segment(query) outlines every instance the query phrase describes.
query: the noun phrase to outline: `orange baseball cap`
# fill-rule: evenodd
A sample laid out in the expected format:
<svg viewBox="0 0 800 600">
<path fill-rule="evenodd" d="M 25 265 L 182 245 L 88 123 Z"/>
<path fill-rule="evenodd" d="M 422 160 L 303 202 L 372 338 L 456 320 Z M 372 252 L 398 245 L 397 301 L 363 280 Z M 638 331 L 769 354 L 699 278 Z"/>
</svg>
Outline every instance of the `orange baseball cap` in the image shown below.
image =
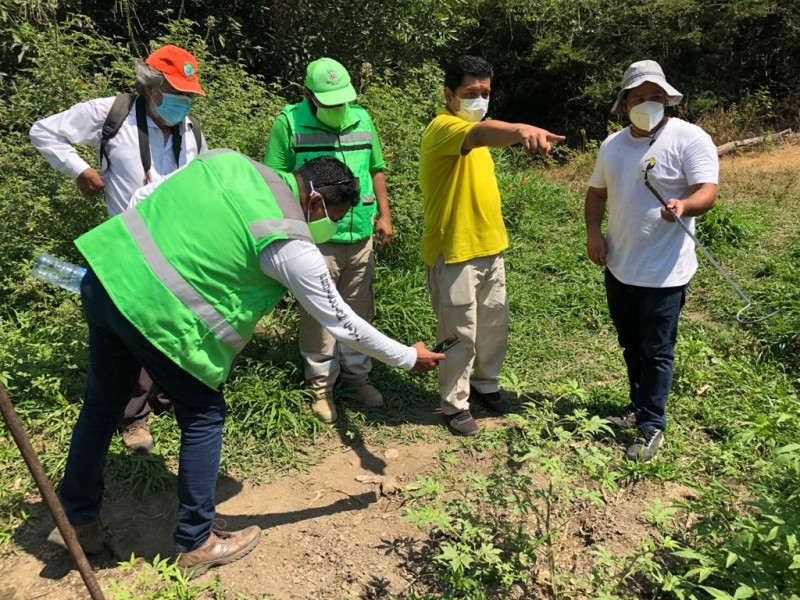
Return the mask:
<svg viewBox="0 0 800 600">
<path fill-rule="evenodd" d="M 166 45 L 151 53 L 144 62 L 160 72 L 176 90 L 206 95 L 198 80 L 199 66 L 194 56 L 184 49 L 173 45 Z"/>
</svg>

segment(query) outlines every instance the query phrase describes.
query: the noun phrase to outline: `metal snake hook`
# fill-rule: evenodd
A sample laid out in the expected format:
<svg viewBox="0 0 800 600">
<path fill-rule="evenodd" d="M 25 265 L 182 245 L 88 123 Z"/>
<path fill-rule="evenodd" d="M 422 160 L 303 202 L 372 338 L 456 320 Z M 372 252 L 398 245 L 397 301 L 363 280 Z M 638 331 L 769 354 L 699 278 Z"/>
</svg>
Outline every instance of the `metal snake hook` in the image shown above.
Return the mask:
<svg viewBox="0 0 800 600">
<path fill-rule="evenodd" d="M 663 207 L 670 211 L 676 220 L 686 233 L 702 251 L 713 265 L 725 278 L 744 301 L 747 304 L 737 312 L 736 319 L 741 323 L 753 323 L 765 320 L 777 314 L 778 309 L 765 316 L 745 321 L 742 317 L 743 313 L 752 307 L 753 302 L 741 289 L 714 258 L 702 243 L 700 243 L 694 234 L 678 215 L 670 208 L 662 195 L 648 179 L 648 174 L 655 166 L 656 160 L 653 156 L 647 159 L 647 165 L 644 171 L 644 177 L 645 185 L 652 194 L 656 197 Z"/>
</svg>

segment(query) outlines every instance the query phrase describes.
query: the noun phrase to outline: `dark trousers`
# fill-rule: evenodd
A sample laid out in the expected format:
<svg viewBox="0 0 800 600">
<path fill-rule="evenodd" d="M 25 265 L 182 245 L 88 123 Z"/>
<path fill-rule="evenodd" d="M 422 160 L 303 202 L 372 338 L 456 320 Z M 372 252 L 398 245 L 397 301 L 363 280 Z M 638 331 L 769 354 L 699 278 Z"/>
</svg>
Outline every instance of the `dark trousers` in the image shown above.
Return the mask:
<svg viewBox="0 0 800 600">
<path fill-rule="evenodd" d="M 177 552 L 187 552 L 201 545 L 209 535 L 215 513 L 215 490 L 220 458 L 223 426 L 226 408 L 222 392 L 210 388 L 183 370 L 154 346 L 120 313 L 93 272 L 89 270 L 83 280 L 81 290 L 84 312 L 89 328 L 89 371 L 87 392 L 73 434 L 60 494 L 69 522 L 78 525 L 94 520 L 99 516 L 102 498 L 104 465 L 110 442 L 137 381 L 141 367 L 145 368 L 156 383 L 172 399 L 176 420 L 181 431 L 181 444 L 178 475 L 178 522 L 174 535 Z"/>
<path fill-rule="evenodd" d="M 153 380 L 145 370 L 141 369 L 133 394 L 125 407 L 123 417 L 118 426 L 120 431 L 133 428 L 146 426 L 152 402 L 156 415 L 172 409 L 171 401 L 154 384 Z"/>
<path fill-rule="evenodd" d="M 673 376 L 674 348 L 678 330 L 678 318 L 685 301 L 686 285 L 666 288 L 652 288 L 627 285 L 620 282 L 606 268 L 605 283 L 608 304 L 612 320 L 615 325 L 627 368 L 631 402 L 637 410 L 637 427 L 666 429 L 666 407 Z"/>
</svg>

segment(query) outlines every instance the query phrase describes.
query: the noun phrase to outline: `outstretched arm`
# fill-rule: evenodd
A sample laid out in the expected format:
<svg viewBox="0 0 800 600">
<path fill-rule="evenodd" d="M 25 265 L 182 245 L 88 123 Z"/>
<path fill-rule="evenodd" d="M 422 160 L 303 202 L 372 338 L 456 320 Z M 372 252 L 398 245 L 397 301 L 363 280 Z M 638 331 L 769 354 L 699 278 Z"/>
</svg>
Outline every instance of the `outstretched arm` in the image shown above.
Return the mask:
<svg viewBox="0 0 800 600">
<path fill-rule="evenodd" d="M 447 355 L 430 352 L 421 341 L 410 348 L 384 335 L 360 317 L 344 302 L 330 277 L 330 273 L 318 249 L 311 243 L 298 240 L 272 242 L 261 254 L 261 269 L 268 276 L 278 281 L 286 287 L 307 311 L 339 341 L 367 355 L 393 366 L 421 372 L 435 368 L 440 360 L 444 360 Z"/>
<path fill-rule="evenodd" d="M 462 152 L 465 153 L 472 149 L 483 146 L 494 147 L 503 147 L 521 143 L 526 153 L 532 156 L 536 154 L 550 154 L 553 142 L 560 142 L 566 140 L 565 136 L 554 134 L 546 130 L 530 125 L 522 123 L 512 123 L 496 120 L 487 120 L 479 123 L 472 127 L 466 136 L 462 145 Z"/>
</svg>

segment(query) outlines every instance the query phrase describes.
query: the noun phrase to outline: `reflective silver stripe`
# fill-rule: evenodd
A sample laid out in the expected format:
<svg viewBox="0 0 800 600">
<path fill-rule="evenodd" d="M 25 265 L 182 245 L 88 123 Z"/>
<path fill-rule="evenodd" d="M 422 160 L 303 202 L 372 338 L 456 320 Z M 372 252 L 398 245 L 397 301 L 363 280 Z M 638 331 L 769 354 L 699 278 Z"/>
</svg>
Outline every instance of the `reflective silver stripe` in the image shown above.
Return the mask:
<svg viewBox="0 0 800 600">
<path fill-rule="evenodd" d="M 300 206 L 299 201 L 295 196 L 290 187 L 271 169 L 249 157 L 242 155 L 245 158 L 254 166 L 269 188 L 285 218 L 294 219 L 305 221 Z"/>
<path fill-rule="evenodd" d="M 343 144 L 362 142 L 372 142 L 373 134 L 368 131 L 358 131 L 338 136 L 334 134 L 326 133 L 295 134 L 294 139 L 295 146 L 335 144 L 340 141 Z"/>
<path fill-rule="evenodd" d="M 254 222 L 249 225 L 250 231 L 255 238 L 263 238 L 278 233 L 285 233 L 291 238 L 305 240 L 313 243 L 308 227 L 305 221 L 300 221 L 293 219 L 271 219 Z"/>
<path fill-rule="evenodd" d="M 133 208 L 121 213 L 121 217 L 150 268 L 167 288 L 186 305 L 189 310 L 193 313 L 224 343 L 239 352 L 245 347 L 247 343 L 219 312 L 200 295 L 169 262 L 158 247 L 137 209 Z"/>
</svg>

